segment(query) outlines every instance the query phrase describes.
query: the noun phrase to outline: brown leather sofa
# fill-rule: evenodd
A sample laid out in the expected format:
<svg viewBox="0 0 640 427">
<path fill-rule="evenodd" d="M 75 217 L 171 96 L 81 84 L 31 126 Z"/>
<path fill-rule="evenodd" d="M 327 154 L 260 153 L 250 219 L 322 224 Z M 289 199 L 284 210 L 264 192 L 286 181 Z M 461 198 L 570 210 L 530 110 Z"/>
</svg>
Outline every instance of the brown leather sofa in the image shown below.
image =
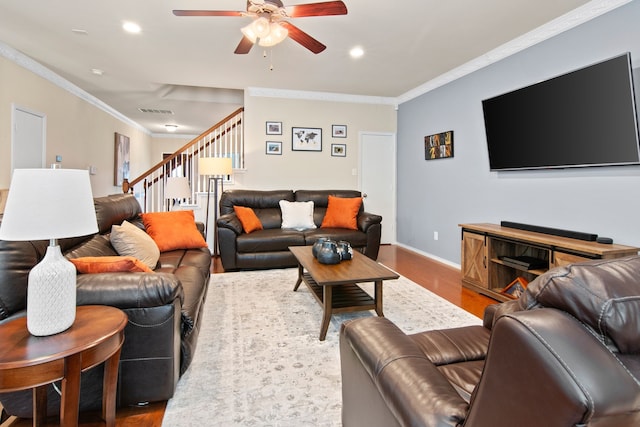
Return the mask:
<svg viewBox="0 0 640 427">
<path fill-rule="evenodd" d="M 381 234 L 381 216 L 365 212 L 362 205 L 357 218 L 358 230 L 338 228 L 320 228 L 327 209 L 329 195 L 348 198 L 362 197 L 360 192 L 351 190 L 283 190 L 264 191 L 249 190 L 233 190 L 223 192 L 220 202 L 220 216 L 217 222 L 219 249 L 223 268 L 227 271 L 250 269 L 283 268 L 297 266 L 297 261 L 288 249 L 289 246 L 313 245 L 319 237 L 329 237 L 335 240 L 346 240 L 355 248 L 374 260 L 378 257 Z M 294 202 L 314 201 L 314 223 L 318 228 L 301 231 L 281 228 L 282 218 L 279 200 Z M 264 229 L 247 233 L 243 232 L 242 224 L 234 212 L 234 206 L 242 206 L 252 208 L 262 223 Z"/>
<path fill-rule="evenodd" d="M 640 257 L 635 256 L 616 260 L 597 260 L 551 270 L 530 283 L 525 294 L 518 300 L 488 307 L 485 314 L 484 325 L 406 335 L 387 319 L 375 317 L 356 320 L 343 324 L 340 337 L 343 397 L 343 426 L 377 426 L 558 427 L 581 426 L 613 427 L 640 425 Z"/>
<path fill-rule="evenodd" d="M 179 378 L 189 365 L 195 350 L 210 273 L 211 253 L 207 248 L 162 251 L 154 273 L 113 273 L 79 274 L 77 278 L 77 305 L 108 305 L 122 309 L 128 316 L 120 362 L 117 401 L 119 406 L 166 400 L 172 397 Z M 0 322 L 26 314 L 27 277 L 31 268 L 41 260 L 45 253 L 49 241 L 14 242 L 0 241 Z M 121 194 L 94 199 L 99 232 L 94 235 L 58 241 L 63 252 L 69 258 L 92 256 L 113 256 L 118 255 L 109 240 L 110 227 L 125 220 L 144 228 L 140 219 L 140 206 L 132 194 Z M 102 369 L 96 368 L 83 373 L 81 383 L 81 410 L 100 409 L 102 393 Z M 0 394 L 0 400 L 8 414 L 23 417 L 31 417 L 31 391 Z M 48 391 L 49 415 L 59 412 L 59 396 L 50 385 Z M 205 227 L 199 224 L 200 232 Z"/>
</svg>

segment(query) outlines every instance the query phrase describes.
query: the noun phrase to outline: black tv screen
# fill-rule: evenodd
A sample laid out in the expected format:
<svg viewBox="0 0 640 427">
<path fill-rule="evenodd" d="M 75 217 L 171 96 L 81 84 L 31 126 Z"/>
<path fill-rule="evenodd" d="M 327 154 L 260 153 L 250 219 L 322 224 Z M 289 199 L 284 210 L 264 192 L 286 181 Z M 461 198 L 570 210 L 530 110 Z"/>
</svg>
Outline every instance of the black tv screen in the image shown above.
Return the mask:
<svg viewBox="0 0 640 427">
<path fill-rule="evenodd" d="M 491 170 L 508 170 L 639 164 L 640 160 L 637 120 L 630 53 L 620 56 L 529 86 L 482 101 L 490 166 Z"/>
</svg>

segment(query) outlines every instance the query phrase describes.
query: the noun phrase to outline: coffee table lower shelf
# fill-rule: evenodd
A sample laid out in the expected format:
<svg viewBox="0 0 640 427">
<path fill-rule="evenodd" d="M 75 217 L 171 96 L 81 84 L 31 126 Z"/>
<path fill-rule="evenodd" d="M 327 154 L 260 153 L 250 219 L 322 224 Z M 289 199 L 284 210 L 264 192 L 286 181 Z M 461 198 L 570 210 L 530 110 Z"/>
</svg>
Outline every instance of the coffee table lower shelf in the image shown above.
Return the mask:
<svg viewBox="0 0 640 427">
<path fill-rule="evenodd" d="M 324 294 L 323 289 L 330 289 L 331 301 L 330 307 L 332 313 L 376 310 L 376 305 L 375 300 L 365 291 L 356 284 L 351 284 L 331 286 L 324 287 L 319 285 L 311 276 L 309 273 L 304 273 L 302 278 L 312 292 L 319 303 L 324 306 Z"/>
</svg>

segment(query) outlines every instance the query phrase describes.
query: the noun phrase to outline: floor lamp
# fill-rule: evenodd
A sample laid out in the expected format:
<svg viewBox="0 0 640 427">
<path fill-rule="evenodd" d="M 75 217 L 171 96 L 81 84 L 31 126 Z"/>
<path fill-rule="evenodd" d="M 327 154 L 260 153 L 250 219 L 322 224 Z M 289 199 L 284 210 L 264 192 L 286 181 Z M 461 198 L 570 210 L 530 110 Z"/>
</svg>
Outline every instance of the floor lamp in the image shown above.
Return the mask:
<svg viewBox="0 0 640 427">
<path fill-rule="evenodd" d="M 207 202 L 205 226 L 205 236 L 207 234 L 209 219 L 209 209 L 211 189 L 211 181 L 214 181 L 214 197 L 215 203 L 213 237 L 214 235 L 213 250 L 213 257 L 218 256 L 217 233 L 218 205 L 218 182 L 220 182 L 222 191 L 224 191 L 223 184 L 224 175 L 231 175 L 233 171 L 231 158 L 215 157 L 199 158 L 199 175 L 208 176 L 207 181 Z"/>
</svg>

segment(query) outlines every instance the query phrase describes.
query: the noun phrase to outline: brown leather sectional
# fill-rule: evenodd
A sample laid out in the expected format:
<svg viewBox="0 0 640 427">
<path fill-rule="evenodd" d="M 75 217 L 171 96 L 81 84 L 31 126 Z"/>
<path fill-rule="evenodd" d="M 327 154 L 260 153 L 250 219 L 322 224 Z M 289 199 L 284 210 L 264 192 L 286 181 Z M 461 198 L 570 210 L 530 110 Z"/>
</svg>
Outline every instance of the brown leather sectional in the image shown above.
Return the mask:
<svg viewBox="0 0 640 427">
<path fill-rule="evenodd" d="M 596 260 L 551 270 L 530 283 L 524 295 L 518 300 L 487 307 L 483 325 L 406 335 L 387 318 L 370 317 L 347 322 L 341 328 L 340 343 L 343 397 L 343 426 L 391 427 L 396 426 L 538 427 L 600 426 L 640 426 L 640 256 L 610 260 Z"/>
<path fill-rule="evenodd" d="M 122 309 L 129 317 L 121 354 L 117 401 L 119 406 L 170 399 L 173 394 L 179 378 L 189 365 L 195 351 L 205 297 L 210 276 L 211 254 L 208 248 L 162 251 L 155 273 L 115 273 L 79 274 L 77 280 L 77 305 L 109 305 Z M 27 277 L 31 268 L 41 260 L 45 253 L 49 241 L 14 242 L 0 241 L 0 322 L 26 314 Z M 64 255 L 71 258 L 91 256 L 113 256 L 117 255 L 109 240 L 110 227 L 126 220 L 141 227 L 140 206 L 132 194 L 121 194 L 94 199 L 100 233 L 90 236 L 59 240 Z M 97 409 L 101 407 L 102 389 L 102 369 L 92 369 L 82 374 L 81 410 Z M 24 417 L 31 417 L 31 391 L 0 394 L 0 400 L 9 414 Z M 54 414 L 59 412 L 59 396 L 50 385 L 48 391 L 48 412 Z"/>
<path fill-rule="evenodd" d="M 287 248 L 291 246 L 312 245 L 320 237 L 329 237 L 335 240 L 346 240 L 355 248 L 374 260 L 378 257 L 381 234 L 381 216 L 365 212 L 363 203 L 357 218 L 358 230 L 338 228 L 320 228 L 327 209 L 329 195 L 348 198 L 361 197 L 361 192 L 352 190 L 283 190 L 262 191 L 254 190 L 232 190 L 223 192 L 220 202 L 220 216 L 217 222 L 219 248 L 222 264 L 226 271 L 293 267 L 297 266 L 297 261 Z M 314 201 L 314 223 L 318 228 L 301 231 L 281 228 L 282 218 L 279 200 L 294 202 Z M 248 234 L 244 232 L 240 221 L 234 212 L 233 205 L 252 208 L 265 228 Z"/>
</svg>

